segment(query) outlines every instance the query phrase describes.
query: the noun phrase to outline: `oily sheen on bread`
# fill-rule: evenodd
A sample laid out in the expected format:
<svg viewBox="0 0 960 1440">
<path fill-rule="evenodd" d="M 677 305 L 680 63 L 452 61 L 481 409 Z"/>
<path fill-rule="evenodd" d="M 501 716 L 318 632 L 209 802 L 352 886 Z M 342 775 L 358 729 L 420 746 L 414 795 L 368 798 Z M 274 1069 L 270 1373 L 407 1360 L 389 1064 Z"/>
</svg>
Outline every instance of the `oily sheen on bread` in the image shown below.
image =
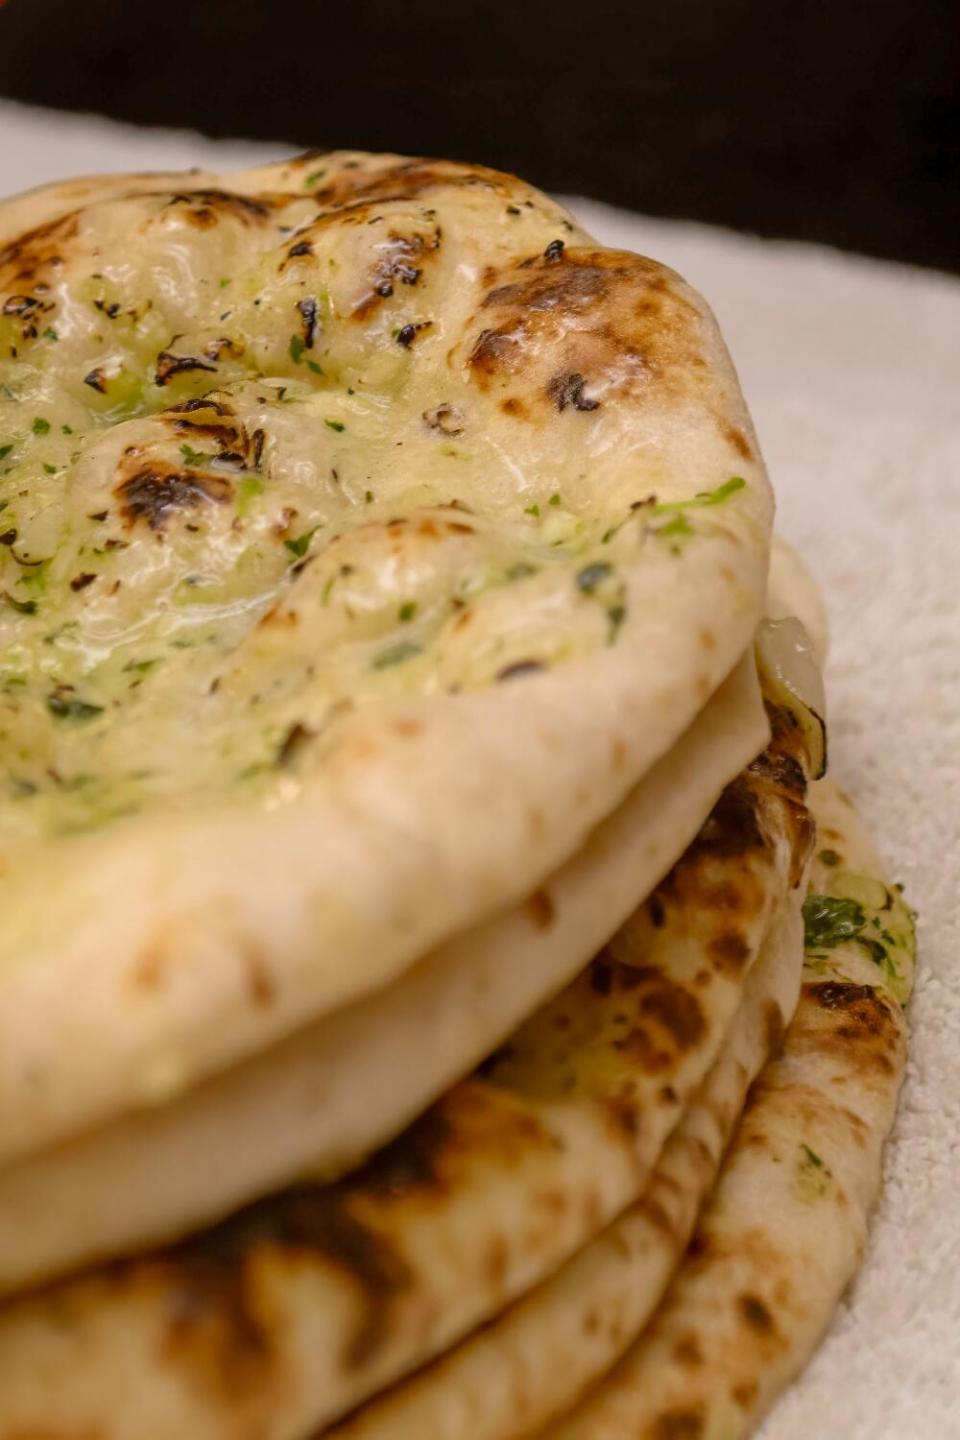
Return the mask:
<svg viewBox="0 0 960 1440">
<path fill-rule="evenodd" d="M 0 554 L 8 785 L 0 800 L 0 1159 L 6 1162 L 177 1095 L 310 1023 L 390 984 L 440 943 L 526 897 L 572 856 L 689 725 L 747 647 L 764 602 L 771 493 L 729 359 L 705 303 L 675 275 L 654 262 L 597 246 L 559 207 L 520 182 L 476 167 L 339 153 L 231 176 L 127 177 L 65 185 L 0 206 L 0 472 L 10 544 Z"/>
</svg>

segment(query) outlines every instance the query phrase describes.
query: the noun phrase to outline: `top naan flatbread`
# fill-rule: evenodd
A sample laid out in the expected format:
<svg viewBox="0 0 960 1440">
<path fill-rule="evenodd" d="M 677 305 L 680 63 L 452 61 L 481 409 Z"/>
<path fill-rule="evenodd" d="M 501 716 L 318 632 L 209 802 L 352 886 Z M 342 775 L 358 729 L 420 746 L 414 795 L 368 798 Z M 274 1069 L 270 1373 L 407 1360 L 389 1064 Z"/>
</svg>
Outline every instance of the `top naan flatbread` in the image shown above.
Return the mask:
<svg viewBox="0 0 960 1440">
<path fill-rule="evenodd" d="M 0 206 L 0 488 L 6 528 L 0 561 L 4 781 L 0 793 L 0 1159 L 47 1144 L 137 1105 L 165 1100 L 311 1020 L 383 987 L 436 943 L 523 897 L 571 854 L 683 731 L 745 649 L 762 606 L 772 503 L 731 363 L 705 304 L 676 275 L 651 261 L 598 247 L 552 202 L 514 179 L 474 167 L 337 153 L 227 177 L 196 174 L 77 182 Z"/>
</svg>

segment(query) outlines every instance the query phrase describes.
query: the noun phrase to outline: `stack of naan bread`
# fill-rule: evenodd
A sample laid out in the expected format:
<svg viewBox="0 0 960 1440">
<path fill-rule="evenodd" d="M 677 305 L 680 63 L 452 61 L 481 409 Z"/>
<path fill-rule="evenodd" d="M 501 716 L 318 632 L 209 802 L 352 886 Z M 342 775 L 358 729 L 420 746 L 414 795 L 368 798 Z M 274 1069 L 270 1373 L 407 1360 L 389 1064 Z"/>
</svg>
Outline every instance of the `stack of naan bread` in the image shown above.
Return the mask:
<svg viewBox="0 0 960 1440">
<path fill-rule="evenodd" d="M 511 177 L 460 165 L 337 152 L 237 175 L 127 176 L 63 183 L 0 206 L 0 452 L 3 789 L 0 816 L 0 1440 L 523 1440 L 727 1440 L 746 1434 L 811 1351 L 857 1263 L 903 1066 L 913 924 L 825 768 L 821 610 L 796 560 L 780 552 L 769 586 L 772 497 L 732 367 L 707 307 L 676 275 L 649 260 L 597 247 L 553 202 Z"/>
</svg>

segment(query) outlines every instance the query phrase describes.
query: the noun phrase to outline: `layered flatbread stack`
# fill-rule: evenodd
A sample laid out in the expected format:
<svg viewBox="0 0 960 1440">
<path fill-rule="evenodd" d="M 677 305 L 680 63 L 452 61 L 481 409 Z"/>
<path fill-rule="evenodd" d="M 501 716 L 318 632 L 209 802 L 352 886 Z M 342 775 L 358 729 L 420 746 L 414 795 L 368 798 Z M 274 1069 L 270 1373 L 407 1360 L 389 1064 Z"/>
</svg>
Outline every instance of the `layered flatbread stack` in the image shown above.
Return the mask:
<svg viewBox="0 0 960 1440">
<path fill-rule="evenodd" d="M 337 152 L 237 175 L 149 175 L 78 181 L 25 195 L 0 208 L 0 454 L 3 785 L 0 812 L 0 1440 L 517 1440 L 537 1436 L 718 1440 L 746 1434 L 809 1354 L 857 1263 L 902 1071 L 912 918 L 824 773 L 823 616 L 796 560 L 770 548 L 772 497 L 735 376 L 709 310 L 679 277 L 650 260 L 598 247 L 549 199 L 510 177 L 467 166 Z"/>
</svg>

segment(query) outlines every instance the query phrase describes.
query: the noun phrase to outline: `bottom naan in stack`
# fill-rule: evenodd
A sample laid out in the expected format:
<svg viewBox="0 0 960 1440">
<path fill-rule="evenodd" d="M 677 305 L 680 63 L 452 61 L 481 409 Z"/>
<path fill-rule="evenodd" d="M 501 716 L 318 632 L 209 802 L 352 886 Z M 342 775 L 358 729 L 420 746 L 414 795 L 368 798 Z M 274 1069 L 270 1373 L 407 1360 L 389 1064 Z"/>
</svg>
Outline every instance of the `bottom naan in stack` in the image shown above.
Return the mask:
<svg viewBox="0 0 960 1440">
<path fill-rule="evenodd" d="M 799 978 L 798 896 L 812 834 L 804 802 L 804 732 L 787 709 L 773 707 L 774 736 L 766 753 L 724 792 L 696 841 L 647 901 L 580 977 L 529 1022 L 474 1076 L 453 1089 L 369 1166 L 335 1185 L 309 1179 L 172 1249 L 123 1261 L 8 1302 L 0 1315 L 0 1438 L 36 1433 L 111 1439 L 294 1440 L 328 1426 L 459 1342 L 465 1352 L 478 1325 L 494 1333 L 511 1303 L 543 1305 L 537 1285 L 564 1284 L 564 1265 L 580 1265 L 591 1242 L 637 1249 L 637 1282 L 651 1308 L 670 1270 L 659 1253 L 644 1261 L 643 1223 L 666 1223 L 674 1190 L 686 1206 L 703 1189 L 749 1084 L 792 1010 Z M 610 1226 L 646 1196 L 647 1203 L 636 1239 L 611 1237 Z M 609 1339 L 600 1339 L 594 1372 L 616 1359 Z M 644 1315 L 617 1328 L 623 1345 Z M 601 1303 L 605 1280 L 593 1281 Z"/>
<path fill-rule="evenodd" d="M 611 1376 L 568 1419 L 544 1432 L 552 1440 L 742 1440 L 805 1364 L 825 1330 L 864 1253 L 868 1217 L 880 1189 L 883 1145 L 893 1123 L 906 1057 L 905 1005 L 912 989 L 915 955 L 913 916 L 896 887 L 888 883 L 868 837 L 849 802 L 831 782 L 821 782 L 812 793 L 820 840 L 805 908 L 806 952 L 801 999 L 781 1056 L 763 1071 L 689 1252 L 653 1323 Z"/>
</svg>

